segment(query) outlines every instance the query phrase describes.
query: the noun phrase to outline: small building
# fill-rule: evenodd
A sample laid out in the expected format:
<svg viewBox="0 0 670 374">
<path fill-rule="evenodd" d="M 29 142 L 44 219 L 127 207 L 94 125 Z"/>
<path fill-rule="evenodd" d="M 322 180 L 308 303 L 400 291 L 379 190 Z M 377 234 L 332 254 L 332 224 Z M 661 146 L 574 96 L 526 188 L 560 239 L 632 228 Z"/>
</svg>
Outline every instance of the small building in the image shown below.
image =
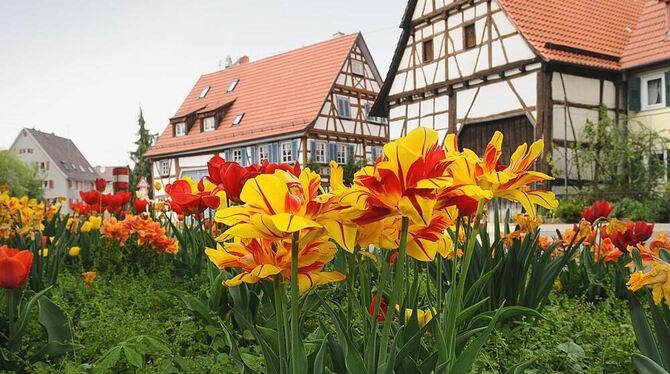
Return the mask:
<svg viewBox="0 0 670 374">
<path fill-rule="evenodd" d="M 98 178 L 98 174 L 76 146 L 70 139 L 58 136 L 52 133 L 46 133 L 35 129 L 23 128 L 10 147 L 10 151 L 16 154 L 21 161 L 34 166 L 40 170 L 43 181 L 45 199 L 52 200 L 63 196 L 69 203 L 80 199 L 79 191 L 93 189 L 95 180 Z M 69 210 L 68 203 L 64 209 Z"/>
<path fill-rule="evenodd" d="M 385 118 L 373 117 L 369 112 L 383 83 L 362 35 L 358 33 L 349 35 L 338 33 L 332 39 L 253 62 L 245 56 L 223 70 L 201 76 L 154 145 L 145 155 L 153 161 L 153 179 L 165 185 L 178 178 L 188 176 L 197 180 L 207 174 L 207 162 L 214 154 L 246 166 L 263 161 L 305 164 L 309 162 L 321 165 L 325 179 L 329 170 L 326 166 L 332 160 L 342 163 L 355 160 L 376 160 L 388 138 L 388 127 Z M 164 191 L 155 191 L 159 195 Z"/>
<path fill-rule="evenodd" d="M 114 179 L 113 170 L 119 166 L 96 166 L 95 169 L 100 177 L 106 181 L 106 187 L 103 193 L 110 194 L 114 194 L 113 185 Z"/>
<path fill-rule="evenodd" d="M 571 152 L 587 120 L 598 122 L 601 107 L 606 106 L 608 115 L 619 120 L 628 117 L 662 130 L 670 128 L 670 0 L 409 0 L 401 26 L 403 30 L 383 88 L 373 109 L 373 115 L 389 117 L 391 139 L 399 138 L 418 126 L 432 127 L 442 134 L 456 133 L 461 145 L 481 153 L 493 133 L 498 129 L 506 135 L 502 158 L 508 160 L 515 145 L 541 138 L 545 140 L 544 161 L 538 168 L 555 173 L 554 189 L 559 192 L 590 178 L 579 174 Z"/>
</svg>

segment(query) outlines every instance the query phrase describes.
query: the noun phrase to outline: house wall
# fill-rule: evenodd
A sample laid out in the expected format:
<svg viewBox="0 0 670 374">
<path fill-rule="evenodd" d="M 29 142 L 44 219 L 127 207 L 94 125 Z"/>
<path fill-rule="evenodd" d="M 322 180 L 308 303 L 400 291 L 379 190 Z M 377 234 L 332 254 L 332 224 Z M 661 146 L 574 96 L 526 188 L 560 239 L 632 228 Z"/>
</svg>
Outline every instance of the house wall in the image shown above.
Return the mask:
<svg viewBox="0 0 670 374">
<path fill-rule="evenodd" d="M 469 123 L 480 122 L 499 117 L 526 114 L 535 124 L 537 111 L 537 72 L 541 67 L 534 53 L 496 1 L 477 0 L 473 2 L 419 0 L 412 19 L 413 32 L 410 36 L 389 94 L 391 140 L 400 137 L 418 126 L 432 127 L 443 136 L 450 132 L 456 132 Z M 470 49 L 465 48 L 465 27 L 473 24 L 475 28 L 476 46 Z M 424 45 L 429 40 L 433 40 L 434 60 L 424 61 Z"/>
<path fill-rule="evenodd" d="M 45 199 L 54 199 L 58 197 L 67 197 L 71 199 L 72 195 L 68 189 L 67 179 L 64 174 L 60 172 L 58 168 L 46 153 L 42 149 L 36 141 L 26 131 L 22 131 L 10 150 L 22 161 L 32 167 L 45 163 L 49 163 L 44 169 L 40 169 L 40 178 L 45 182 L 44 195 Z M 52 187 L 48 187 L 51 180 Z"/>
<path fill-rule="evenodd" d="M 638 123 L 659 132 L 664 136 L 670 138 L 670 109 L 670 105 L 667 104 L 669 101 L 670 92 L 665 92 L 666 97 L 665 98 L 666 103 L 663 107 L 654 109 L 647 109 L 643 108 L 639 111 L 629 111 L 628 116 L 632 123 Z M 664 67 L 642 72 L 634 72 L 631 77 L 641 78 L 653 75 L 656 76 L 663 76 L 664 79 L 667 79 L 667 75 L 670 71 L 670 64 Z M 667 81 L 665 81 L 665 86 L 668 87 L 669 85 Z M 645 98 L 641 98 L 643 101 Z"/>
</svg>

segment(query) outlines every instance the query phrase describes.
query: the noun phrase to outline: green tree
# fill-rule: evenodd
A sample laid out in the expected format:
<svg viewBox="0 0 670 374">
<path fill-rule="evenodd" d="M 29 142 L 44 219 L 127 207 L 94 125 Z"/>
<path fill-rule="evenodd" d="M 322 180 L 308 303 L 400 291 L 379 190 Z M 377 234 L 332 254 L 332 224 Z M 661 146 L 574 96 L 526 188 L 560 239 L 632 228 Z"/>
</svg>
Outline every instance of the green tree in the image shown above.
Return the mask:
<svg viewBox="0 0 670 374">
<path fill-rule="evenodd" d="M 152 163 L 144 157 L 145 154 L 153 144 L 156 134 L 151 134 L 145 125 L 142 109 L 140 107 L 140 112 L 138 118 L 138 123 L 139 129 L 137 134 L 139 138 L 134 143 L 137 147 L 135 151 L 130 153 L 130 157 L 134 164 L 130 177 L 130 181 L 132 188 L 144 177 L 151 186 L 152 182 Z M 149 191 L 150 197 L 152 197 L 153 190 L 150 186 Z"/>
<path fill-rule="evenodd" d="M 10 151 L 0 151 L 0 185 L 7 185 L 10 189 L 10 193 L 14 196 L 27 196 L 33 198 L 41 198 L 43 195 L 43 183 L 42 179 L 37 168 L 28 165 L 20 160 Z"/>
<path fill-rule="evenodd" d="M 599 198 L 616 199 L 626 197 L 637 199 L 648 199 L 658 192 L 666 170 L 666 166 L 662 156 L 663 152 L 667 147 L 668 140 L 657 132 L 637 122 L 625 121 L 621 126 L 612 118 L 608 116 L 606 108 L 601 108 L 598 122 L 587 121 L 579 141 L 574 150 L 574 155 L 582 174 L 585 178 L 593 198 Z"/>
</svg>

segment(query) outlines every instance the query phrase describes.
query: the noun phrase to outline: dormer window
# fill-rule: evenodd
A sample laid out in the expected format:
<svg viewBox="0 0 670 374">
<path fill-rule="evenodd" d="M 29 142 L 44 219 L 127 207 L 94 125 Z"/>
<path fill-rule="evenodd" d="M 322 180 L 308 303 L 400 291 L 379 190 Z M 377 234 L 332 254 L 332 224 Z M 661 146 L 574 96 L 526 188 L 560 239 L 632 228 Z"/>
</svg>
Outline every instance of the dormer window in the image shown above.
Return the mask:
<svg viewBox="0 0 670 374">
<path fill-rule="evenodd" d="M 209 91 L 211 87 L 210 86 L 206 86 L 202 91 L 199 96 L 198 98 L 201 99 L 205 98 Z"/>
<path fill-rule="evenodd" d="M 216 127 L 215 117 L 213 115 L 212 117 L 208 117 L 204 118 L 203 123 L 203 132 L 207 132 L 214 131 Z"/>
<path fill-rule="evenodd" d="M 352 61 L 352 71 L 354 75 L 363 76 L 365 75 L 364 66 L 362 62 L 360 61 L 354 61 L 356 60 Z"/>
<path fill-rule="evenodd" d="M 185 122 L 182 122 L 175 124 L 175 135 L 176 137 L 185 136 L 186 134 L 186 124 Z"/>
<path fill-rule="evenodd" d="M 227 92 L 233 92 L 238 84 L 239 83 L 239 79 L 234 79 L 230 84 L 227 90 Z"/>
<path fill-rule="evenodd" d="M 233 123 L 234 126 L 240 124 L 245 114 L 244 113 L 240 113 L 234 118 Z"/>
</svg>

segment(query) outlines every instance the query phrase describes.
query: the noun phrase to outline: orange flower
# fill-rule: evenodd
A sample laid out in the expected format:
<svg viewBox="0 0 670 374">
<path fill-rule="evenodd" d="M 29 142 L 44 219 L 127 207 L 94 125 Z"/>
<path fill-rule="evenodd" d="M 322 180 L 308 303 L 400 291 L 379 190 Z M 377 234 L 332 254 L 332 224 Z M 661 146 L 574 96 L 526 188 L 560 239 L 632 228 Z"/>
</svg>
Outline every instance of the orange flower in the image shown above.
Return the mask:
<svg viewBox="0 0 670 374">
<path fill-rule="evenodd" d="M 33 261 L 33 254 L 27 250 L 20 251 L 16 249 L 11 249 L 7 246 L 2 246 L 0 249 L 0 288 L 9 289 L 16 289 L 22 287 L 28 279 Z"/>
<path fill-rule="evenodd" d="M 97 277 L 97 272 L 89 271 L 91 272 L 88 272 L 82 273 L 82 277 L 85 285 L 87 287 L 91 287 L 94 281 Z"/>
<path fill-rule="evenodd" d="M 545 251 L 548 249 L 551 244 L 551 241 L 548 236 L 545 235 L 541 235 L 538 239 L 538 244 L 539 248 Z"/>
<path fill-rule="evenodd" d="M 659 253 L 661 249 L 668 250 L 670 250 L 670 240 L 667 235 L 666 233 L 659 233 L 654 240 L 651 241 L 649 245 L 649 249 L 653 252 L 655 253 Z"/>
<path fill-rule="evenodd" d="M 115 217 L 104 223 L 101 232 L 103 236 L 114 240 L 123 245 L 127 242 L 130 237 L 137 237 L 138 244 L 148 247 L 159 253 L 165 253 L 176 254 L 179 249 L 178 240 L 168 237 L 158 222 L 154 222 L 151 218 L 144 218 L 140 216 L 132 216 L 128 215 L 123 221 L 118 221 Z"/>
<path fill-rule="evenodd" d="M 617 262 L 619 258 L 623 255 L 623 252 L 618 249 L 613 243 L 610 238 L 606 238 L 600 243 L 599 257 L 602 256 L 605 263 L 612 262 Z"/>
</svg>

